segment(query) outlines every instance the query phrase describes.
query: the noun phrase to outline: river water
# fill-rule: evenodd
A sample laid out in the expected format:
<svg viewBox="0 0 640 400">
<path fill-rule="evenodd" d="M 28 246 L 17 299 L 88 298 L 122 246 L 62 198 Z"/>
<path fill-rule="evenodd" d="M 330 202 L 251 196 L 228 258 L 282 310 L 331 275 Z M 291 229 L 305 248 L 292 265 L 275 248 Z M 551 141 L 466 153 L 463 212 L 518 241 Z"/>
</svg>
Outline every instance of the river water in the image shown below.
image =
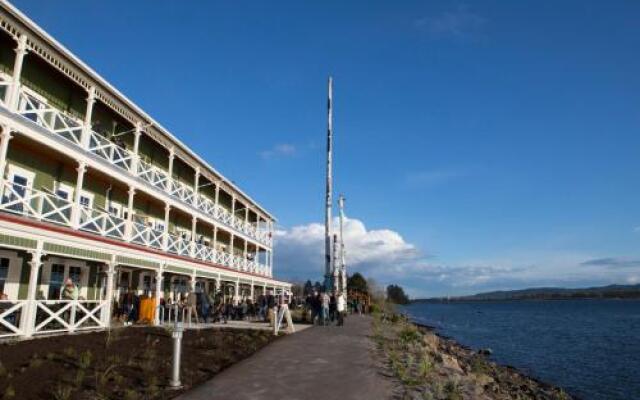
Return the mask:
<svg viewBox="0 0 640 400">
<path fill-rule="evenodd" d="M 475 348 L 490 348 L 493 352 L 492 359 L 499 363 L 513 366 L 529 375 L 564 388 L 568 393 L 586 400 L 623 400 L 640 399 L 640 300 L 558 300 L 546 301 L 467 302 L 438 304 L 434 303 L 417 303 L 401 308 L 417 322 L 433 326 L 442 334 L 451 337 L 460 343 Z"/>
</svg>

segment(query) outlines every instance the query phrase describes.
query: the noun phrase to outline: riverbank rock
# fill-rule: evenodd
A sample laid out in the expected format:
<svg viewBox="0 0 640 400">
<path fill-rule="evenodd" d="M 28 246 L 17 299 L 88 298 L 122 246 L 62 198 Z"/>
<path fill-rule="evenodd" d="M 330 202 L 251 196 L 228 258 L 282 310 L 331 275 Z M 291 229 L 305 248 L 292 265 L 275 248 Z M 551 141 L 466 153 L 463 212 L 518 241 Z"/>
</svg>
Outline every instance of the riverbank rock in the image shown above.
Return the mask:
<svg viewBox="0 0 640 400">
<path fill-rule="evenodd" d="M 457 373 L 462 374 L 464 373 L 457 359 L 451 355 L 444 353 L 442 355 L 441 353 L 442 364 L 444 368 Z"/>
<path fill-rule="evenodd" d="M 435 334 L 431 333 L 425 333 L 423 337 L 423 342 L 425 346 L 429 349 L 434 352 L 438 350 L 439 343 L 439 339 Z"/>
</svg>

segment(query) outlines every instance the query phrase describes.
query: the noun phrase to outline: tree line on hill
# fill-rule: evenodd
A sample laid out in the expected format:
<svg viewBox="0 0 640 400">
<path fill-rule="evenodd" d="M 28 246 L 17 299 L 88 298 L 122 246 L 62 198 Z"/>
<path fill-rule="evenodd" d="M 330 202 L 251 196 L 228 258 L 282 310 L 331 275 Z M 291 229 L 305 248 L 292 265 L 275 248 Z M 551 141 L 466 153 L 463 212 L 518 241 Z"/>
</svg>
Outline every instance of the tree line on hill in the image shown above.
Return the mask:
<svg viewBox="0 0 640 400">
<path fill-rule="evenodd" d="M 347 286 L 349 291 L 355 293 L 369 295 L 373 299 L 385 299 L 396 304 L 408 304 L 410 300 L 400 285 L 391 284 L 386 287 L 386 289 L 382 289 L 374 279 L 370 278 L 365 278 L 360 272 L 356 272 L 347 277 Z M 308 280 L 303 284 L 294 284 L 292 288 L 293 294 L 300 297 L 305 297 L 316 292 L 320 293 L 325 290 L 324 285 L 318 281 L 314 282 Z"/>
<path fill-rule="evenodd" d="M 612 285 L 600 287 L 580 288 L 576 289 L 562 288 L 535 288 L 507 291 L 496 291 L 476 294 L 468 296 L 446 297 L 419 299 L 412 300 L 415 302 L 444 302 L 467 301 L 491 301 L 514 300 L 552 300 L 575 299 L 599 299 L 612 298 L 621 299 L 640 298 L 640 284 L 634 285 Z"/>
</svg>

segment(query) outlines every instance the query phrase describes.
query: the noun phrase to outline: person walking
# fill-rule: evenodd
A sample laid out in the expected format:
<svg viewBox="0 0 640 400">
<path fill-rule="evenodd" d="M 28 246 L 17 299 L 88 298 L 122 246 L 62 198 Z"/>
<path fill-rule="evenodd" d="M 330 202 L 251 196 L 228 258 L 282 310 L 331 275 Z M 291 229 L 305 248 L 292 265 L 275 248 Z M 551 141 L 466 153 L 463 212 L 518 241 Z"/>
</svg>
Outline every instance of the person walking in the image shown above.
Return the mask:
<svg viewBox="0 0 640 400">
<path fill-rule="evenodd" d="M 321 314 L 322 321 L 322 325 L 325 326 L 328 324 L 329 317 L 329 313 L 330 297 L 326 292 L 323 292 L 321 296 L 322 311 Z"/>
<path fill-rule="evenodd" d="M 275 327 L 275 314 L 277 307 L 276 299 L 272 292 L 270 291 L 269 291 L 266 299 L 267 307 L 267 314 L 269 323 L 271 327 Z"/>
<path fill-rule="evenodd" d="M 336 299 L 337 317 L 337 326 L 342 326 L 344 325 L 344 321 L 346 304 L 346 300 L 343 293 L 338 293 L 337 300 Z"/>
</svg>

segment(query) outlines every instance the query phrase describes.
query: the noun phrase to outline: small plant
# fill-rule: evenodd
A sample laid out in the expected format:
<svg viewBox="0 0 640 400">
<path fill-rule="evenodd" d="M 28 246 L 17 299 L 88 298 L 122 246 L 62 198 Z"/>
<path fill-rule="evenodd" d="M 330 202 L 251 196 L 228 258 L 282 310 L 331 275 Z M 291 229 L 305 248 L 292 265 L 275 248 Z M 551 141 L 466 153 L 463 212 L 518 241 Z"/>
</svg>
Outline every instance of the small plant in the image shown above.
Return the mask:
<svg viewBox="0 0 640 400">
<path fill-rule="evenodd" d="M 51 352 L 48 352 L 45 357 L 49 361 L 53 361 L 55 357 L 55 354 Z"/>
<path fill-rule="evenodd" d="M 75 349 L 72 347 L 68 347 L 63 350 L 63 354 L 69 357 L 74 357 L 76 353 Z"/>
<path fill-rule="evenodd" d="M 31 358 L 29 362 L 29 367 L 39 367 L 43 364 L 43 360 L 39 358 L 38 354 L 36 352 Z"/>
<path fill-rule="evenodd" d="M 53 398 L 56 400 L 66 400 L 70 399 L 73 392 L 73 390 L 70 386 L 58 384 L 54 390 L 53 393 Z"/>
<path fill-rule="evenodd" d="M 426 380 L 433 369 L 433 365 L 428 355 L 423 353 L 423 357 L 420 361 L 418 373 L 420 377 L 424 380 Z"/>
<path fill-rule="evenodd" d="M 124 399 L 127 400 L 137 400 L 139 397 L 138 393 L 134 390 L 130 389 L 126 389 L 124 393 Z"/>
<path fill-rule="evenodd" d="M 446 394 L 446 400 L 462 400 L 463 398 L 460 388 L 457 382 L 450 380 L 445 385 L 444 390 Z"/>
<path fill-rule="evenodd" d="M 84 381 L 85 376 L 85 372 L 84 369 L 81 369 L 77 370 L 74 380 L 74 383 L 76 387 L 80 387 Z"/>
<path fill-rule="evenodd" d="M 147 392 L 150 398 L 154 398 L 158 396 L 160 392 L 159 385 L 159 381 L 157 376 L 154 375 L 150 377 L 149 376 L 148 381 Z"/>
<path fill-rule="evenodd" d="M 14 389 L 13 386 L 9 385 L 5 390 L 4 394 L 3 395 L 3 399 L 10 399 L 14 398 L 16 394 Z"/>
<path fill-rule="evenodd" d="M 406 326 L 398 333 L 398 338 L 402 344 L 407 345 L 420 341 L 422 336 L 414 325 L 411 324 Z"/>
<path fill-rule="evenodd" d="M 487 374 L 489 371 L 489 367 L 486 362 L 482 356 L 477 356 L 472 357 L 470 364 L 471 372 L 475 373 L 476 374 Z"/>
<path fill-rule="evenodd" d="M 79 368 L 83 370 L 87 369 L 91 364 L 93 356 L 90 350 L 86 350 L 79 355 L 78 364 Z"/>
</svg>

